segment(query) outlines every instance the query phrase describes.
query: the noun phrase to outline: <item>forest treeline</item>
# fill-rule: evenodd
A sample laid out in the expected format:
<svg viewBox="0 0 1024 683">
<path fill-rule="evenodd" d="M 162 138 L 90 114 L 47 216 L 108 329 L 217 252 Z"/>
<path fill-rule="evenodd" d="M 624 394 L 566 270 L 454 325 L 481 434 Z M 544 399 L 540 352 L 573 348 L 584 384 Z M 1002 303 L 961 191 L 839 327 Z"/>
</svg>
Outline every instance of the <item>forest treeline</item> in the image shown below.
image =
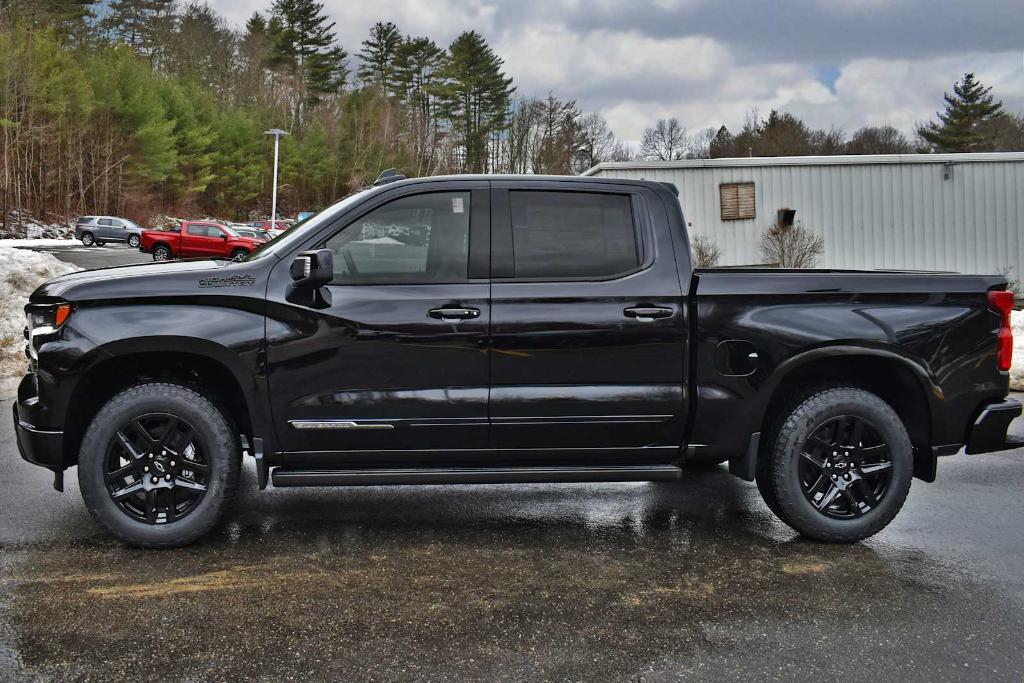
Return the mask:
<svg viewBox="0 0 1024 683">
<path fill-rule="evenodd" d="M 359 46 L 342 46 L 322 4 L 313 0 L 275 0 L 236 31 L 205 4 L 167 0 L 110 0 L 101 11 L 96 0 L 0 0 L 0 222 L 17 209 L 52 218 L 91 213 L 124 215 L 145 222 L 158 212 L 240 218 L 268 213 L 272 166 L 270 128 L 283 128 L 279 190 L 284 215 L 320 208 L 372 181 L 384 169 L 394 167 L 411 176 L 461 172 L 570 173 L 587 164 L 636 158 L 677 159 L 686 157 L 1024 149 L 1024 119 L 1004 113 L 985 87 L 967 75 L 947 97 L 946 114 L 911 141 L 892 127 L 867 127 L 847 136 L 840 130 L 814 130 L 789 113 L 772 111 L 765 119 L 753 114 L 735 134 L 724 127 L 689 133 L 677 119 L 654 121 L 635 150 L 617 137 L 601 114 L 582 111 L 573 100 L 518 92 L 500 57 L 479 33 L 469 29 L 444 46 L 427 36 L 406 35 L 392 22 L 378 22 Z"/>
</svg>

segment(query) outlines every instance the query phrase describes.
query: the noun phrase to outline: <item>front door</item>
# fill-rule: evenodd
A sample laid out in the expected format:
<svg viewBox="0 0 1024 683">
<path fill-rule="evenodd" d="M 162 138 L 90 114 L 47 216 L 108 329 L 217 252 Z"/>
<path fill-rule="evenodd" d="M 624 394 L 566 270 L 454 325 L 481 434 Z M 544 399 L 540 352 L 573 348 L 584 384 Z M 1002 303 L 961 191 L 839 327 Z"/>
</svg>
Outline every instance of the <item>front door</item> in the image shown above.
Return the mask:
<svg viewBox="0 0 1024 683">
<path fill-rule="evenodd" d="M 487 182 L 432 183 L 433 192 L 414 185 L 377 196 L 364 213 L 311 247 L 333 251 L 335 278 L 317 297 L 295 295 L 289 288 L 287 261 L 275 267 L 268 289 L 267 328 L 269 379 L 279 446 L 295 463 L 358 463 L 384 466 L 413 462 L 431 465 L 466 457 L 487 446 L 489 291 L 488 273 L 489 199 Z"/>
<path fill-rule="evenodd" d="M 492 445 L 522 461 L 571 463 L 663 461 L 675 459 L 681 442 L 687 403 L 684 391 L 686 312 L 668 229 L 652 229 L 661 202 L 653 192 L 633 186 L 567 184 L 564 190 L 553 191 L 550 183 L 531 189 L 523 184 L 509 185 L 494 182 L 493 213 L 491 395 Z"/>
</svg>

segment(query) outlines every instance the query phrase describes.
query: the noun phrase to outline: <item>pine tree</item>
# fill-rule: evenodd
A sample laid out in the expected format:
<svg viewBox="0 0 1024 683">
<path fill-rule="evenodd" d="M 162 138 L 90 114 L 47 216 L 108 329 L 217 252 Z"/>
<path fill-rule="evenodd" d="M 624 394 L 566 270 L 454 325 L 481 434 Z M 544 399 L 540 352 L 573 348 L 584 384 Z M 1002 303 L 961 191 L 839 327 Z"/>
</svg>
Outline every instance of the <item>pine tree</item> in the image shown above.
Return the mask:
<svg viewBox="0 0 1024 683">
<path fill-rule="evenodd" d="M 268 28 L 271 44 L 269 65 L 288 74 L 291 78 L 295 94 L 292 110 L 293 125 L 302 124 L 305 109 L 319 105 L 325 96 L 337 94 L 343 86 L 348 74 L 346 62 L 347 53 L 336 41 L 335 24 L 323 13 L 323 4 L 314 0 L 275 0 Z"/>
<path fill-rule="evenodd" d="M 991 88 L 983 86 L 975 77 L 973 73 L 966 73 L 960 81 L 953 86 L 953 94 L 944 93 L 945 110 L 937 113 L 939 121 L 922 126 L 918 130 L 918 135 L 938 152 L 969 152 L 990 151 L 993 147 L 992 135 L 986 129 L 992 120 L 998 118 L 1002 113 L 1002 103 L 993 99 Z"/>
<path fill-rule="evenodd" d="M 170 21 L 174 6 L 173 0 L 112 0 L 109 4 L 109 12 L 99 24 L 113 38 L 129 45 L 139 54 L 152 54 L 157 45 L 159 35 L 167 28 L 166 24 Z"/>
<path fill-rule="evenodd" d="M 93 16 L 92 8 L 99 0 L 0 0 L 0 26 L 13 23 L 15 19 L 23 20 L 33 24 L 45 24 L 54 26 L 60 34 L 70 34 L 84 29 L 84 21 Z"/>
<path fill-rule="evenodd" d="M 369 38 L 363 41 L 359 56 L 362 63 L 358 70 L 358 75 L 365 83 L 378 87 L 385 96 L 395 95 L 396 89 L 396 62 L 402 42 L 402 37 L 396 25 L 391 22 L 377 22 L 371 29 Z"/>
<path fill-rule="evenodd" d="M 511 78 L 506 76 L 502 70 L 503 62 L 486 43 L 481 35 L 471 30 L 458 36 L 449 47 L 449 59 L 444 71 L 446 83 L 442 93 L 442 104 L 444 115 L 449 121 L 457 145 L 461 147 L 462 158 L 459 166 L 463 172 L 485 172 L 489 170 L 488 139 L 505 127 L 513 89 Z"/>
</svg>

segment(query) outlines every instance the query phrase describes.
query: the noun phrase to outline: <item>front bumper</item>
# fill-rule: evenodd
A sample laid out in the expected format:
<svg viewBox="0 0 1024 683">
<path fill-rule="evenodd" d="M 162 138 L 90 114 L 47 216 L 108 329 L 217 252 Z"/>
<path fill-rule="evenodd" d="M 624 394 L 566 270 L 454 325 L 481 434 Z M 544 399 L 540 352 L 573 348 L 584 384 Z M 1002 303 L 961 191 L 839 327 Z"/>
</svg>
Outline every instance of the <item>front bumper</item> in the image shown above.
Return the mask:
<svg viewBox="0 0 1024 683">
<path fill-rule="evenodd" d="M 15 435 L 20 454 L 26 461 L 58 472 L 63 470 L 63 432 L 38 429 L 20 415 L 18 403 L 12 405 Z"/>
<path fill-rule="evenodd" d="M 966 453 L 975 454 L 1012 449 L 1024 445 L 1024 441 L 1017 438 L 1007 436 L 1007 430 L 1011 422 L 1022 413 L 1022 403 L 1015 399 L 1005 399 L 1001 401 L 985 406 L 976 418 L 969 431 L 966 446 Z"/>
</svg>

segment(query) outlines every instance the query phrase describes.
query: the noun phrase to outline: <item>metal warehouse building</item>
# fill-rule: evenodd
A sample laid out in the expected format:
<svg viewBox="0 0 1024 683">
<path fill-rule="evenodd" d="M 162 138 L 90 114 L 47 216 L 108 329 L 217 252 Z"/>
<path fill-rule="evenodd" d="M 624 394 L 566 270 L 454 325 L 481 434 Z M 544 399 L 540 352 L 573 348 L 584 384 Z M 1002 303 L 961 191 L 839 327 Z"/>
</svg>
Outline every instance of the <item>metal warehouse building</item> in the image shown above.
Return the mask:
<svg viewBox="0 0 1024 683">
<path fill-rule="evenodd" d="M 1024 153 L 980 153 L 803 157 L 730 158 L 668 162 L 602 163 L 587 171 L 586 175 L 667 181 L 678 186 L 684 214 L 693 234 L 709 236 L 723 250 L 720 265 L 758 264 L 760 236 L 775 220 L 779 209 L 795 209 L 797 223 L 825 237 L 825 252 L 817 267 L 872 269 L 895 268 L 997 273 L 1012 267 L 1010 278 L 1024 279 Z"/>
</svg>

